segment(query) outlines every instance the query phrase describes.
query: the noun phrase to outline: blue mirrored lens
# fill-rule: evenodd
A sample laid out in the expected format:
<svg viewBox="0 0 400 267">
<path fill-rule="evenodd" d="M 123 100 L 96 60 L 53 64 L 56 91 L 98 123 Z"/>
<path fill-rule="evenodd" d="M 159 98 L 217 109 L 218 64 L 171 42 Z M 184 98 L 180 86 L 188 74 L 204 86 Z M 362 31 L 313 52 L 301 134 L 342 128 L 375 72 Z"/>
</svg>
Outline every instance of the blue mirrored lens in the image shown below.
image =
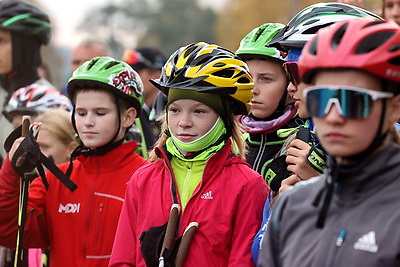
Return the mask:
<svg viewBox="0 0 400 267">
<path fill-rule="evenodd" d="M 368 117 L 372 110 L 372 99 L 370 95 L 366 93 L 352 90 L 344 89 L 334 89 L 323 88 L 319 89 L 312 90 L 307 93 L 307 107 L 309 114 L 313 117 L 322 117 L 326 115 L 329 111 L 331 107 L 326 106 L 336 102 L 335 102 L 330 99 L 337 99 L 341 107 L 337 107 L 342 116 L 347 118 L 354 119 L 363 119 Z"/>
</svg>

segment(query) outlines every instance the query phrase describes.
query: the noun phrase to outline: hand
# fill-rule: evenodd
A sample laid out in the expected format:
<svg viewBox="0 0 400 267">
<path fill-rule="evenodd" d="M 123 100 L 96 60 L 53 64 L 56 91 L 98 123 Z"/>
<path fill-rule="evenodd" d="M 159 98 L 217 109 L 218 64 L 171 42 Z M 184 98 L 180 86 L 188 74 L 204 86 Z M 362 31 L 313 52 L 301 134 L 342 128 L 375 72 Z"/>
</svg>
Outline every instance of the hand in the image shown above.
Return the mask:
<svg viewBox="0 0 400 267">
<path fill-rule="evenodd" d="M 311 167 L 307 159 L 311 148 L 311 146 L 307 143 L 298 139 L 294 139 L 289 145 L 287 152 L 286 162 L 288 165 L 287 170 L 296 175 L 299 179 L 304 180 L 314 177 L 321 174 Z"/>
<path fill-rule="evenodd" d="M 11 160 L 12 160 L 16 150 L 17 150 L 21 143 L 24 139 L 26 137 L 21 137 L 17 139 L 16 139 L 13 144 L 8 154 L 8 156 L 11 162 Z"/>
<path fill-rule="evenodd" d="M 288 191 L 293 188 L 294 184 L 295 184 L 301 181 L 300 177 L 294 174 L 292 174 L 292 175 L 282 181 L 281 186 L 279 190 L 279 195 L 283 194 L 284 192 Z"/>
</svg>

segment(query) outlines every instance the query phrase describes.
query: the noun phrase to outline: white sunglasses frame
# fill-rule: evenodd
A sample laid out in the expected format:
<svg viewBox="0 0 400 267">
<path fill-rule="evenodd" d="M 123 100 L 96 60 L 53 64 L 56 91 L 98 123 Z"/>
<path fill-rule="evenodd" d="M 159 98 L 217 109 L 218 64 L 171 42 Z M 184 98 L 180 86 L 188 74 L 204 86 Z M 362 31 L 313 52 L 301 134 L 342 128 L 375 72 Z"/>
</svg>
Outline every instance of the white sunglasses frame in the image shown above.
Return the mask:
<svg viewBox="0 0 400 267">
<path fill-rule="evenodd" d="M 307 100 L 307 96 L 308 92 L 320 89 L 326 89 L 335 91 L 342 90 L 347 90 L 364 93 L 368 94 L 372 99 L 372 101 L 375 101 L 379 99 L 390 98 L 394 96 L 394 93 L 376 91 L 358 87 L 349 86 L 327 85 L 318 85 L 316 86 L 312 86 L 307 88 L 303 91 L 303 95 L 306 100 Z M 338 99 L 336 98 L 330 98 L 327 103 L 324 112 L 324 116 L 328 114 L 331 107 L 334 103 L 338 110 L 340 115 L 343 116 L 343 111 L 340 104 Z"/>
</svg>

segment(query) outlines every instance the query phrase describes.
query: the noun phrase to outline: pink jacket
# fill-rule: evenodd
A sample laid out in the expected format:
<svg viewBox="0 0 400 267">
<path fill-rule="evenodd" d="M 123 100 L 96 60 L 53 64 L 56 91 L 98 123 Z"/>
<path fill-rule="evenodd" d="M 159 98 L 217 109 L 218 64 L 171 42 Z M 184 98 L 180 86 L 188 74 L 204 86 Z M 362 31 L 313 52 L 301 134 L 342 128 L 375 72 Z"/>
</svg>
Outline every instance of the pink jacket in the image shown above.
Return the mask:
<svg viewBox="0 0 400 267">
<path fill-rule="evenodd" d="M 45 189 L 40 178 L 35 179 L 30 188 L 28 208 L 29 215 L 27 219 L 24 247 L 50 247 L 51 252 L 50 261 L 50 266 L 107 266 L 110 256 L 115 233 L 126 189 L 126 185 L 133 172 L 140 166 L 146 164 L 145 160 L 135 152 L 137 147 L 136 142 L 129 142 L 118 147 L 102 156 L 80 156 L 73 162 L 74 166 L 71 178 L 78 186 L 77 191 L 71 192 L 50 173 L 46 174 L 49 184 L 49 191 Z M 7 157 L 0 172 L 0 245 L 11 247 L 15 246 L 16 240 L 19 185 L 19 175 L 12 169 L 10 161 Z M 60 165 L 61 170 L 65 173 L 69 163 Z"/>
<path fill-rule="evenodd" d="M 261 224 L 263 207 L 269 190 L 263 178 L 246 163 L 237 157 L 231 155 L 230 150 L 231 143 L 229 141 L 222 151 L 212 156 L 207 163 L 204 171 L 202 180 L 190 199 L 180 219 L 179 234 L 180 237 L 190 222 L 198 222 L 199 226 L 190 245 L 184 266 L 254 266 L 251 256 L 251 246 L 253 239 Z M 124 204 L 122 210 L 109 266 L 146 266 L 140 250 L 140 234 L 153 226 L 160 226 L 167 222 L 171 206 L 174 202 L 173 195 L 175 181 L 169 160 L 164 150 L 157 148 L 157 153 L 162 159 L 139 169 L 134 173 L 128 186 Z"/>
</svg>

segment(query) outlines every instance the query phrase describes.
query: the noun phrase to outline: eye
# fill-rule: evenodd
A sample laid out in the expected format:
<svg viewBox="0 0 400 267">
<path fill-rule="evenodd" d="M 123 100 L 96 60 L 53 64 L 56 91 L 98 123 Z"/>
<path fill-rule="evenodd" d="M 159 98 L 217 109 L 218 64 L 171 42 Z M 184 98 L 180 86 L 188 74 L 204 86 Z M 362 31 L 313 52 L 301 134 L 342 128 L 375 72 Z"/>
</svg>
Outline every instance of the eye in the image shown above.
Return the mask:
<svg viewBox="0 0 400 267">
<path fill-rule="evenodd" d="M 202 109 L 196 109 L 195 108 L 194 113 L 199 114 L 201 114 L 206 113 L 206 110 Z"/>
<path fill-rule="evenodd" d="M 262 76 L 260 80 L 265 82 L 269 82 L 273 80 L 271 78 L 267 76 L 263 76 L 263 78 Z"/>
<path fill-rule="evenodd" d="M 76 112 L 75 112 L 77 116 L 80 116 L 81 117 L 86 115 L 87 113 L 84 111 L 76 110 Z"/>
<path fill-rule="evenodd" d="M 171 105 L 168 109 L 168 112 L 175 113 L 177 113 L 179 110 L 176 108 L 172 106 Z"/>
</svg>

